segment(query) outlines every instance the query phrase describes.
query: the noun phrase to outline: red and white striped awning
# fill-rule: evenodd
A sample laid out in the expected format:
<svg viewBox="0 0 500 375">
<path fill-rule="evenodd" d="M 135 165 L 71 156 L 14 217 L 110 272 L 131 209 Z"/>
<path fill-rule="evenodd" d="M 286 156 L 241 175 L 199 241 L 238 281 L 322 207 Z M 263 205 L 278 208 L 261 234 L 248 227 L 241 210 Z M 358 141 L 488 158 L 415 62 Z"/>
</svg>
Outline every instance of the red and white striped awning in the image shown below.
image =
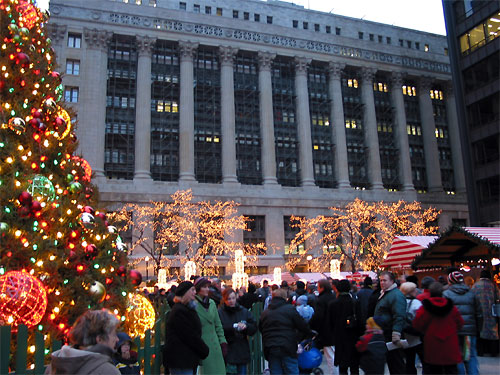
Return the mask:
<svg viewBox="0 0 500 375">
<path fill-rule="evenodd" d="M 464 229 L 468 232 L 484 238 L 490 242 L 494 244 L 500 245 L 500 228 L 494 227 L 465 227 L 462 229 Z"/>
<path fill-rule="evenodd" d="M 410 268 L 411 264 L 416 256 L 421 254 L 424 249 L 438 238 L 438 236 L 396 236 L 393 241 L 392 245 L 386 258 L 380 267 L 387 268 Z"/>
</svg>

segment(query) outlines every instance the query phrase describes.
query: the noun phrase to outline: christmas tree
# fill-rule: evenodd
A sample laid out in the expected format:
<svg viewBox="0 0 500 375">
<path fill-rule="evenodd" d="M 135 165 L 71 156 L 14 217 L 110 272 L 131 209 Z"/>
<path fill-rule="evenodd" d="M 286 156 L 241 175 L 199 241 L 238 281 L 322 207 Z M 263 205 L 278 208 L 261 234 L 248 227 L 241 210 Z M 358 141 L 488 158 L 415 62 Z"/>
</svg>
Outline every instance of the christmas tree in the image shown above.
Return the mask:
<svg viewBox="0 0 500 375">
<path fill-rule="evenodd" d="M 0 319 L 0 325 L 11 325 L 13 333 L 22 324 L 47 335 L 47 340 L 64 338 L 75 319 L 88 309 L 107 308 L 123 321 L 127 314 L 128 295 L 134 284 L 140 283 L 140 273 L 127 271 L 127 255 L 115 227 L 109 224 L 105 212 L 97 209 L 96 192 L 91 183 L 91 168 L 85 160 L 75 155 L 77 144 L 73 130 L 72 113 L 61 101 L 63 90 L 60 74 L 56 70 L 55 55 L 45 29 L 49 14 L 40 11 L 30 0 L 0 0 L 1 29 L 0 56 Z"/>
</svg>

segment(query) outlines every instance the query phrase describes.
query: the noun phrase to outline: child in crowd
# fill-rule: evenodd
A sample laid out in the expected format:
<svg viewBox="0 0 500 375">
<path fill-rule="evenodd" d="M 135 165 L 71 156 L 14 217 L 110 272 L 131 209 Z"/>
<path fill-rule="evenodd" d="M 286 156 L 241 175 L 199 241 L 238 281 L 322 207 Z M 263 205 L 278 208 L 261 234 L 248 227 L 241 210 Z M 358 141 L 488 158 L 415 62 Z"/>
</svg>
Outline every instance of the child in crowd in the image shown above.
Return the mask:
<svg viewBox="0 0 500 375">
<path fill-rule="evenodd" d="M 138 355 L 137 351 L 133 350 L 136 346 L 132 341 L 129 335 L 123 332 L 119 332 L 117 335 L 119 340 L 117 346 L 115 357 L 115 365 L 118 370 L 123 374 L 133 374 L 140 375 L 140 366 L 138 362 Z"/>
<path fill-rule="evenodd" d="M 361 354 L 360 363 L 360 367 L 366 375 L 384 374 L 384 371 L 386 360 L 387 347 L 385 341 L 381 325 L 383 325 L 383 318 L 379 316 L 375 316 L 367 319 L 366 324 L 366 329 L 365 333 L 356 344 L 356 348 Z"/>
<path fill-rule="evenodd" d="M 295 301 L 297 311 L 302 318 L 307 322 L 310 320 L 314 313 L 314 309 L 306 303 L 309 301 L 307 295 L 302 295 L 297 298 L 296 303 Z"/>
</svg>

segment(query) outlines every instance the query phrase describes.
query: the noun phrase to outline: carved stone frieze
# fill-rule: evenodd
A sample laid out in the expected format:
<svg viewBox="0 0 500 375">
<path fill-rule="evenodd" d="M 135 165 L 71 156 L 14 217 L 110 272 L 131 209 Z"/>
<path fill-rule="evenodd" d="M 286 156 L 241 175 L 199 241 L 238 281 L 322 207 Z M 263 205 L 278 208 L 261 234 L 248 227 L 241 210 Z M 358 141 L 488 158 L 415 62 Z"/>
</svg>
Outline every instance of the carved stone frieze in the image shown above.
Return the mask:
<svg viewBox="0 0 500 375">
<path fill-rule="evenodd" d="M 112 32 L 103 30 L 93 29 L 89 29 L 85 28 L 83 33 L 87 48 L 94 49 L 107 50 L 110 41 L 113 34 Z"/>
</svg>

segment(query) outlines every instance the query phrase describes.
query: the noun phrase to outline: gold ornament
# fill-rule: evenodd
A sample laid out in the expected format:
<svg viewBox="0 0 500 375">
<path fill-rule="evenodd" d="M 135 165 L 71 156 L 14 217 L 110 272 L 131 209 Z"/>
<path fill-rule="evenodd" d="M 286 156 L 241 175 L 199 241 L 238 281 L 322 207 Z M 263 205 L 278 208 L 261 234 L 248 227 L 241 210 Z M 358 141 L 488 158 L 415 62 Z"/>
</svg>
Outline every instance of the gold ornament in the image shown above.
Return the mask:
<svg viewBox="0 0 500 375">
<path fill-rule="evenodd" d="M 129 333 L 132 338 L 137 336 L 144 337 L 145 333 L 148 329 L 153 329 L 155 322 L 155 311 L 150 301 L 145 297 L 139 294 L 129 294 L 129 305 L 127 309 L 127 321 L 133 322 L 130 329 Z"/>
</svg>

